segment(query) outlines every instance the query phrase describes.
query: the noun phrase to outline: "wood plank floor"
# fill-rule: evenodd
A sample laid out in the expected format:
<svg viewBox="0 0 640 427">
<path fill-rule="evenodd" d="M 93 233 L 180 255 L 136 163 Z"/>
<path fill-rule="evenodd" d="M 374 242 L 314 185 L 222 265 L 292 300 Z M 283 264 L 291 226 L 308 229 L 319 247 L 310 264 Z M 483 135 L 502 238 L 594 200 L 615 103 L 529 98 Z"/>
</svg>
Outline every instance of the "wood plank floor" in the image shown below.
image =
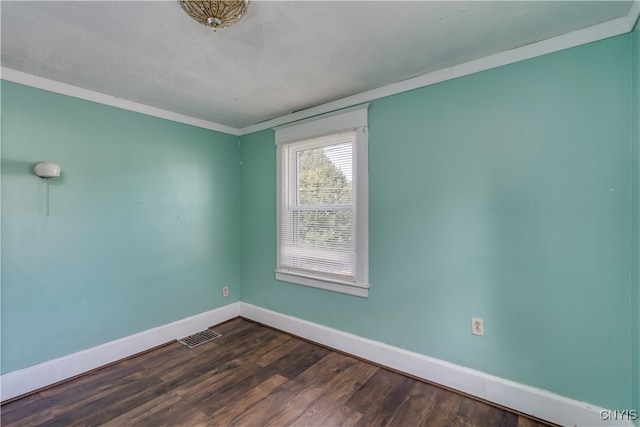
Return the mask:
<svg viewBox="0 0 640 427">
<path fill-rule="evenodd" d="M 0 408 L 1 426 L 242 426 L 451 426 L 534 427 L 547 425 L 324 348 L 243 319 L 235 319 L 213 328 L 224 336 L 190 350 L 177 342 L 96 371 L 90 374 L 4 405 Z"/>
</svg>

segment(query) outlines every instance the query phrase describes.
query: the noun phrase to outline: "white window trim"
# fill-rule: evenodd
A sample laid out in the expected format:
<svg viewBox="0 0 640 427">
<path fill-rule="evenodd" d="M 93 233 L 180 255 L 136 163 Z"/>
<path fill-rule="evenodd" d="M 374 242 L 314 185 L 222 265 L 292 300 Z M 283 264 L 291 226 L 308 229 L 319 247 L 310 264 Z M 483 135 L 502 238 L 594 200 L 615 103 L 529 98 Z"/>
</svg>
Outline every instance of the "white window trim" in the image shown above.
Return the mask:
<svg viewBox="0 0 640 427">
<path fill-rule="evenodd" d="M 277 158 L 277 189 L 276 193 L 277 201 L 277 266 L 275 272 L 276 280 L 362 297 L 368 297 L 369 283 L 368 241 L 369 237 L 368 216 L 368 121 L 367 117 L 369 104 L 365 104 L 335 113 L 331 113 L 292 124 L 273 128 L 276 132 Z M 292 143 L 298 141 L 341 132 L 347 130 L 356 130 L 357 134 L 354 149 L 354 155 L 357 163 L 355 184 L 356 198 L 356 222 L 355 236 L 356 242 L 355 283 L 280 269 L 280 222 L 283 199 L 282 194 L 282 166 L 281 151 L 283 144 Z"/>
</svg>

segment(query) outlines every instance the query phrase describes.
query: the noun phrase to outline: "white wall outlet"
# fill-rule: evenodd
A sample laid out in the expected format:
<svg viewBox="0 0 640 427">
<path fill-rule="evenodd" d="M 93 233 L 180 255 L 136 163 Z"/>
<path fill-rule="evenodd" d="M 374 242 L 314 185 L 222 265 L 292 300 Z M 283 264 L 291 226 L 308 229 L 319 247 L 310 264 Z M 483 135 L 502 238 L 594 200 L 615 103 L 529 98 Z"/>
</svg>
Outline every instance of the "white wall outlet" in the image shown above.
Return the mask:
<svg viewBox="0 0 640 427">
<path fill-rule="evenodd" d="M 484 334 L 484 330 L 483 319 L 474 317 L 473 319 L 472 317 L 472 334 L 475 335 L 483 336 Z"/>
<path fill-rule="evenodd" d="M 228 286 L 226 286 L 222 288 L 222 293 L 223 297 L 228 297 L 229 295 L 229 290 Z"/>
</svg>

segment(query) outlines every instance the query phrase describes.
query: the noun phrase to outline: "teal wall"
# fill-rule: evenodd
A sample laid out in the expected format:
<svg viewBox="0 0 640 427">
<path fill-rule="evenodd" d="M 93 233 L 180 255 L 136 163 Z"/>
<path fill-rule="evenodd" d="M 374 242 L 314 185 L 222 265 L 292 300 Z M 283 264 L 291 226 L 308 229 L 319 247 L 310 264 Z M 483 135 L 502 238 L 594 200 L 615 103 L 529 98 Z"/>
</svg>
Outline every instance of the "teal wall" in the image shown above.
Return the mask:
<svg viewBox="0 0 640 427">
<path fill-rule="evenodd" d="M 632 63 L 632 90 L 633 102 L 632 109 L 633 141 L 632 160 L 633 164 L 632 195 L 632 236 L 633 240 L 632 255 L 632 293 L 631 297 L 632 311 L 632 380 L 632 398 L 633 406 L 640 414 L 640 23 L 637 23 L 632 35 Z M 640 426 L 640 417 L 635 423 Z"/>
<path fill-rule="evenodd" d="M 235 137 L 2 81 L 2 230 L 1 311 L 2 373 L 9 372 L 238 301 L 240 283 L 239 208 L 240 151 Z M 34 163 L 44 160 L 61 164 L 63 177 L 50 180 L 50 216 L 46 217 L 46 183 L 32 173 Z M 231 296 L 223 300 L 220 289 L 225 285 L 231 286 Z"/>
<path fill-rule="evenodd" d="M 631 405 L 631 307 L 630 302 L 631 193 L 631 35 L 624 35 L 374 101 L 369 111 L 370 179 L 370 297 L 365 299 L 275 281 L 275 150 L 272 130 L 241 137 L 242 175 L 242 300 L 250 303 L 598 405 L 626 409 Z M 485 337 L 470 335 L 471 316 L 484 318 Z"/>
<path fill-rule="evenodd" d="M 275 151 L 273 131 L 266 130 L 239 138 L 2 81 L 1 85 L 1 341 L 2 374 L 241 300 L 615 410 L 640 406 L 640 29 L 632 33 L 378 100 L 370 108 L 370 298 L 364 299 L 275 281 Z M 33 165 L 42 159 L 61 163 L 64 176 L 50 181 L 51 214 L 46 217 L 46 183 L 32 174 Z M 470 317 L 484 317 L 485 337 L 470 335 Z M 229 284 L 232 296 L 223 300 L 220 288 Z"/>
</svg>

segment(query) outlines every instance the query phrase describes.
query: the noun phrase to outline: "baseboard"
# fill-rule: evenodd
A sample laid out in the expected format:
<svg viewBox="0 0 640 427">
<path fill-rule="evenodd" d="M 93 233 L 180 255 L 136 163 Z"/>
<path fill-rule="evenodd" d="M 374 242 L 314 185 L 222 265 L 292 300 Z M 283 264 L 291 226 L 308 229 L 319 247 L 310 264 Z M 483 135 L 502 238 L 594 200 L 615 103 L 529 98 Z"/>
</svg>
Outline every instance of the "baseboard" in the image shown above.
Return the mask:
<svg viewBox="0 0 640 427">
<path fill-rule="evenodd" d="M 95 369 L 234 318 L 238 315 L 373 362 L 468 394 L 557 424 L 568 426 L 635 426 L 631 421 L 602 420 L 601 413 L 606 409 L 512 381 L 372 340 L 242 302 L 238 302 L 206 312 L 36 365 L 0 376 L 0 400 L 5 401 Z"/>
<path fill-rule="evenodd" d="M 239 315 L 239 303 L 236 302 L 219 308 L 144 331 L 36 365 L 5 374 L 0 377 L 0 401 L 4 401 L 39 389 L 136 354 L 176 339 L 184 337 L 212 326 L 234 318 Z"/>
<path fill-rule="evenodd" d="M 318 343 L 428 381 L 433 382 L 526 414 L 564 426 L 634 426 L 631 421 L 602 420 L 601 412 L 607 409 L 572 399 L 547 391 L 508 380 L 479 371 L 361 337 L 297 318 L 272 311 L 246 303 L 239 302 L 239 312 L 241 316 Z"/>
</svg>

